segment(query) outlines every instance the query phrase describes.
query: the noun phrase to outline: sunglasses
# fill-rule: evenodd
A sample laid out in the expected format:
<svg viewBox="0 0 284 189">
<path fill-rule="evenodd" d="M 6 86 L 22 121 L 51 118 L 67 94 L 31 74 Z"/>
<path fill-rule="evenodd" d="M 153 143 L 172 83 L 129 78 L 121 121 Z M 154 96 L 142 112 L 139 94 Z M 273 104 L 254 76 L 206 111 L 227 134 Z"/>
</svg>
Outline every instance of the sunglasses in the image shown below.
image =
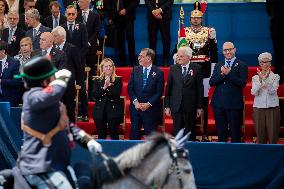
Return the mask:
<svg viewBox="0 0 284 189">
<path fill-rule="evenodd" d="M 30 9 L 31 7 L 31 9 L 36 7 L 34 6 L 29 6 Z"/>
<path fill-rule="evenodd" d="M 67 16 L 75 16 L 76 13 L 67 13 Z"/>
</svg>

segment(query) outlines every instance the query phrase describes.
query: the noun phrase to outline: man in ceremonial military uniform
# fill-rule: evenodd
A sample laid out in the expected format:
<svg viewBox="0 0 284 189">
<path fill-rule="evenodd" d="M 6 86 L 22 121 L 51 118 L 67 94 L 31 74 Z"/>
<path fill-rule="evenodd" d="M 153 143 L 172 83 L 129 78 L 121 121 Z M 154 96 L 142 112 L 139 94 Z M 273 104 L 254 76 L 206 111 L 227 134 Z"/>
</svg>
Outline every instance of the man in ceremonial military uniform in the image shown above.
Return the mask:
<svg viewBox="0 0 284 189">
<path fill-rule="evenodd" d="M 216 32 L 214 28 L 210 27 L 206 27 L 202 26 L 203 14 L 206 8 L 206 2 L 202 0 L 201 5 L 197 0 L 194 4 L 194 9 L 191 13 L 190 19 L 191 27 L 185 27 L 185 38 L 189 46 L 193 51 L 192 55 L 191 62 L 199 64 L 201 67 L 203 80 L 204 90 L 204 102 L 203 100 L 204 108 L 204 132 L 207 136 L 208 114 L 208 100 L 209 84 L 209 80 L 211 73 L 211 68 L 212 64 L 218 62 L 218 52 L 217 45 Z"/>
</svg>

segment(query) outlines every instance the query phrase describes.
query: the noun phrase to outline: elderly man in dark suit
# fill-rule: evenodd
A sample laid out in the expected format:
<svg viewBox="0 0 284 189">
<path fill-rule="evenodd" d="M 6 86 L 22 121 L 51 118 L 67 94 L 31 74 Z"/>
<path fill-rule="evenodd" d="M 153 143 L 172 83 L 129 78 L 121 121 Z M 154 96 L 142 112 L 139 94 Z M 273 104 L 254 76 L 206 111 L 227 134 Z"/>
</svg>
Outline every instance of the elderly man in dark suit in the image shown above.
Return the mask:
<svg viewBox="0 0 284 189">
<path fill-rule="evenodd" d="M 192 49 L 188 47 L 182 47 L 178 49 L 177 56 L 177 60 L 178 64 L 171 66 L 170 69 L 166 88 L 165 103 L 165 111 L 166 115 L 170 116 L 171 115 L 173 119 L 174 129 L 174 133 L 176 136 L 180 129 L 185 128 L 185 133 L 191 132 L 189 140 L 196 140 L 195 129 L 196 121 L 196 117 L 200 117 L 202 113 L 203 89 L 203 80 L 201 70 L 201 66 L 195 63 L 191 63 L 190 60 L 192 57 Z"/>
<path fill-rule="evenodd" d="M 112 12 L 112 18 L 116 27 L 117 35 L 117 45 L 119 56 L 120 66 L 125 66 L 129 65 L 132 66 L 136 65 L 135 49 L 134 30 L 134 23 L 136 16 L 136 8 L 137 8 L 139 4 L 139 0 L 115 0 L 113 1 Z M 125 45 L 125 36 L 128 44 L 128 51 L 130 64 L 127 63 Z"/>
<path fill-rule="evenodd" d="M 28 30 L 26 33 L 26 37 L 30 37 L 32 39 L 33 43 L 33 49 L 35 50 L 40 48 L 39 41 L 40 41 L 40 37 L 41 33 L 46 32 L 50 32 L 51 30 L 51 28 L 46 27 L 41 24 L 40 21 L 40 15 L 37 9 L 30 9 L 25 13 L 26 21 L 28 27 L 32 27 L 32 29 Z"/>
<path fill-rule="evenodd" d="M 243 89 L 246 85 L 248 76 L 248 67 L 241 61 L 235 57 L 236 49 L 232 42 L 225 42 L 223 45 L 223 53 L 225 60 L 216 64 L 212 75 L 209 81 L 210 86 L 215 88 L 212 100 L 211 101 L 211 105 L 213 108 L 215 120 L 216 130 L 217 128 L 218 141 L 223 142 L 227 142 L 227 133 L 230 128 L 231 134 L 232 142 L 241 142 L 240 130 L 241 122 L 241 117 L 244 106 L 243 99 Z"/>
<path fill-rule="evenodd" d="M 148 9 L 147 17 L 148 21 L 148 31 L 149 43 L 149 47 L 156 51 L 158 30 L 160 30 L 162 39 L 163 49 L 163 66 L 167 66 L 168 64 L 170 53 L 170 23 L 172 16 L 172 9 L 173 1 L 175 0 L 145 0 L 145 3 Z"/>
<path fill-rule="evenodd" d="M 20 42 L 23 37 L 25 37 L 25 31 L 18 27 L 17 25 L 19 21 L 19 14 L 16 12 L 9 12 L 7 18 L 9 27 L 4 29 L 3 32 L 2 40 L 3 40 L 8 43 L 8 49 L 7 54 L 12 57 L 18 54 L 20 49 Z"/>
<path fill-rule="evenodd" d="M 54 43 L 58 49 L 65 52 L 67 61 L 67 68 L 70 72 L 71 70 L 72 75 L 69 81 L 68 86 L 65 93 L 64 94 L 63 99 L 63 103 L 66 105 L 67 109 L 67 113 L 71 122 L 75 122 L 76 118 L 75 117 L 75 106 L 74 102 L 75 94 L 75 82 L 76 80 L 76 84 L 80 85 L 82 93 L 80 93 L 81 109 L 82 115 L 86 116 L 87 114 L 88 102 L 86 94 L 85 89 L 83 70 L 81 63 L 81 59 L 80 56 L 77 56 L 76 52 L 78 52 L 78 48 L 73 45 L 67 42 L 66 41 L 66 32 L 64 28 L 60 26 L 57 27 L 52 30 L 52 33 L 54 37 Z"/>
<path fill-rule="evenodd" d="M 18 106 L 19 103 L 21 103 L 22 95 L 21 89 L 22 89 L 23 84 L 21 79 L 15 79 L 14 76 L 15 75 L 19 74 L 19 69 L 20 65 L 19 61 L 15 60 L 15 59 L 8 56 L 7 53 L 8 46 L 6 42 L 4 41 L 0 41 L 0 102 L 10 102 L 11 106 Z"/>
<path fill-rule="evenodd" d="M 138 59 L 140 65 L 133 68 L 129 82 L 127 87 L 128 93 L 130 97 L 130 106 L 131 130 L 131 134 L 130 139 L 134 140 L 142 138 L 140 133 L 142 125 L 143 125 L 146 136 L 156 129 L 157 125 L 157 121 L 159 109 L 158 103 L 163 93 L 164 89 L 164 73 L 156 66 L 152 64 L 155 57 L 155 52 L 150 48 L 143 48 L 140 53 Z"/>
<path fill-rule="evenodd" d="M 54 28 L 58 26 L 62 25 L 66 22 L 66 18 L 65 15 L 60 14 L 61 6 L 57 1 L 51 1 L 49 5 L 49 8 L 52 14 L 44 19 L 44 25 L 50 28 Z"/>
<path fill-rule="evenodd" d="M 24 0 L 23 4 L 24 10 L 24 12 L 20 13 L 19 17 L 19 21 L 18 26 L 24 30 L 27 31 L 29 29 L 31 29 L 27 27 L 25 20 L 25 12 L 26 12 L 31 9 L 34 9 L 35 7 L 35 0 Z M 20 6 L 19 8 L 21 8 Z"/>
</svg>

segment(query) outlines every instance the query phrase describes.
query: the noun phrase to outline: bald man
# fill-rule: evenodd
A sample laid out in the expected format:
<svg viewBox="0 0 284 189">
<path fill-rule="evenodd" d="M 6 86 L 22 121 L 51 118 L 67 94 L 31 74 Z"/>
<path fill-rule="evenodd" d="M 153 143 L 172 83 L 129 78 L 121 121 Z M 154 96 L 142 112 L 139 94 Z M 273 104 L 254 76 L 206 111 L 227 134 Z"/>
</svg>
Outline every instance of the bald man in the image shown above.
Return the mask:
<svg viewBox="0 0 284 189">
<path fill-rule="evenodd" d="M 57 69 L 63 69 L 63 68 L 67 69 L 67 63 L 66 56 L 64 52 L 54 47 L 53 44 L 54 38 L 51 32 L 43 32 L 40 36 L 40 42 L 39 40 L 40 46 L 40 50 L 35 51 L 33 54 L 37 56 L 50 56 L 51 58 L 51 62 L 55 65 Z"/>
<path fill-rule="evenodd" d="M 213 73 L 209 81 L 210 86 L 215 88 L 213 96 L 211 101 L 211 105 L 213 108 L 216 128 L 219 142 L 227 142 L 227 136 L 229 129 L 231 133 L 231 142 L 241 142 L 241 132 L 240 134 L 241 120 L 242 112 L 244 107 L 243 98 L 243 89 L 246 85 L 248 77 L 248 68 L 246 64 L 239 60 L 236 56 L 236 49 L 232 42 L 225 42 L 223 45 L 223 50 L 224 60 L 220 62 L 215 65 Z"/>
</svg>

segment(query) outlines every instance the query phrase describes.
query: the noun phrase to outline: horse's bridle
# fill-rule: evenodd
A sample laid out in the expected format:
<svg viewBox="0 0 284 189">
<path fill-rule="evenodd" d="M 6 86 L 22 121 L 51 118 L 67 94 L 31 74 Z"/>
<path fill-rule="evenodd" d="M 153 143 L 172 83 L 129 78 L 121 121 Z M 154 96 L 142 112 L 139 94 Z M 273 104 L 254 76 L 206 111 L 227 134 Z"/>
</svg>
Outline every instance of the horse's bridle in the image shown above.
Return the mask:
<svg viewBox="0 0 284 189">
<path fill-rule="evenodd" d="M 178 164 L 178 158 L 181 158 L 188 159 L 188 150 L 187 150 L 183 148 L 178 149 L 173 145 L 173 141 L 169 140 L 168 141 L 168 147 L 171 159 L 172 159 L 172 161 L 171 165 L 168 170 L 167 173 L 166 177 L 161 186 L 161 189 L 163 189 L 166 184 L 167 183 L 169 178 L 172 173 L 176 172 L 179 183 L 180 189 L 183 189 L 184 185 L 181 176 L 181 172 L 180 167 Z M 151 188 L 151 186 L 146 184 L 130 173 L 129 172 L 129 177 L 131 178 L 144 188 L 147 189 Z"/>
</svg>

